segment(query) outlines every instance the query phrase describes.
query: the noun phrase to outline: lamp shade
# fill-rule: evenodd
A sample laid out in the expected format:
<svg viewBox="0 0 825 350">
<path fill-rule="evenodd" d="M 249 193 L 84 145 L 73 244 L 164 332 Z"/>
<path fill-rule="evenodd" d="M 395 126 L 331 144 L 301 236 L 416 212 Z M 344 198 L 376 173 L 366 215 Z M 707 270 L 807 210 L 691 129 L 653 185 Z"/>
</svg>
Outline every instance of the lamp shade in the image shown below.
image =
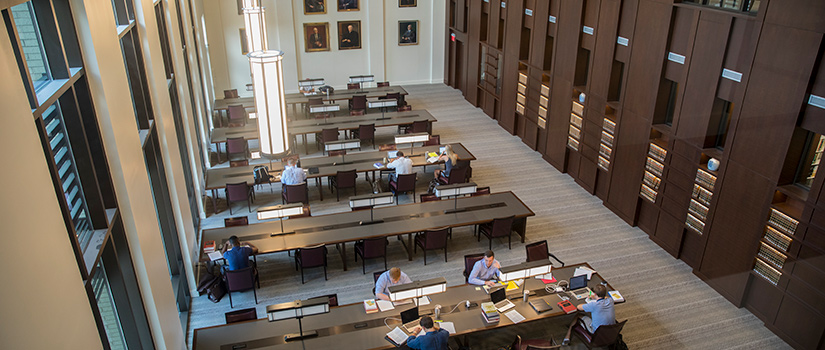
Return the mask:
<svg viewBox="0 0 825 350">
<path fill-rule="evenodd" d="M 249 52 L 260 51 L 267 51 L 267 40 L 265 16 L 264 8 L 260 7 L 243 8 L 243 14 L 247 38 L 247 45 Z"/>
<path fill-rule="evenodd" d="M 253 94 L 259 127 L 259 139 L 262 154 L 271 158 L 289 151 L 289 139 L 288 135 L 284 91 L 282 66 L 281 61 L 284 54 L 280 51 L 269 50 L 271 51 L 256 51 L 248 53 L 250 63 L 254 88 Z"/>
</svg>

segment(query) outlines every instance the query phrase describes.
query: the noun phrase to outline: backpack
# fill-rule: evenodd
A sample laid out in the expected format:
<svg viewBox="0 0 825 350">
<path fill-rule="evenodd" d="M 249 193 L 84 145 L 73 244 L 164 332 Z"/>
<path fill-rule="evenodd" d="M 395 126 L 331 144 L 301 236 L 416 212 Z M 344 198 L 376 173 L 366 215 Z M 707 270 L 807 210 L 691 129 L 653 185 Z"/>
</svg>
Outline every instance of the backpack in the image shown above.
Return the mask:
<svg viewBox="0 0 825 350">
<path fill-rule="evenodd" d="M 253 171 L 254 183 L 257 184 L 267 183 L 270 181 L 271 175 L 269 174 L 268 167 L 263 165 L 253 167 Z"/>
<path fill-rule="evenodd" d="M 215 278 L 211 285 L 207 286 L 206 292 L 208 296 L 208 299 L 214 303 L 218 303 L 221 299 L 226 293 L 226 288 L 224 282 L 221 278 Z"/>
<path fill-rule="evenodd" d="M 615 342 L 610 346 L 609 347 L 610 350 L 627 350 L 629 349 L 627 345 L 623 340 L 621 335 L 620 333 L 617 337 Z"/>
</svg>

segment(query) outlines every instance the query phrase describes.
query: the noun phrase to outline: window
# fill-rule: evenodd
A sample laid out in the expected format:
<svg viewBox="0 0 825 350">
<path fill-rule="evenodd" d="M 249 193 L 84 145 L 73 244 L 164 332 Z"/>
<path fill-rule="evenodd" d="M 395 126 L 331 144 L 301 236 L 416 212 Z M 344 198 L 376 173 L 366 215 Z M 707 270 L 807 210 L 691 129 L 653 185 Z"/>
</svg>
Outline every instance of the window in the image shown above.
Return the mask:
<svg viewBox="0 0 825 350">
<path fill-rule="evenodd" d="M 10 8 L 17 34 L 20 39 L 20 47 L 25 58 L 27 69 L 34 87 L 35 91 L 39 90 L 52 80 L 46 55 L 44 49 L 41 35 L 31 2 L 26 2 Z"/>
<path fill-rule="evenodd" d="M 728 101 L 716 98 L 713 105 L 710 118 L 706 140 L 706 147 L 713 147 L 723 151 L 734 105 L 734 104 Z"/>
<path fill-rule="evenodd" d="M 95 273 L 91 280 L 91 285 L 94 296 L 97 303 L 97 307 L 103 324 L 105 332 L 109 341 L 110 349 L 114 350 L 121 349 L 126 349 L 125 341 L 113 299 L 112 293 L 109 282 L 102 264 L 98 263 Z"/>
<path fill-rule="evenodd" d="M 755 13 L 759 10 L 760 0 L 684 0 L 684 2 L 689 2 L 707 6 L 711 7 L 715 7 L 732 10 L 739 11 Z"/>
<path fill-rule="evenodd" d="M 805 143 L 805 147 L 797 169 L 794 182 L 802 187 L 810 189 L 817 172 L 820 161 L 822 157 L 823 150 L 825 150 L 825 136 L 818 135 L 814 133 L 809 132 Z"/>
<path fill-rule="evenodd" d="M 678 83 L 664 78 L 662 78 L 660 84 L 655 109 L 654 124 L 664 124 L 668 126 L 672 126 L 675 114 L 678 94 Z"/>
</svg>

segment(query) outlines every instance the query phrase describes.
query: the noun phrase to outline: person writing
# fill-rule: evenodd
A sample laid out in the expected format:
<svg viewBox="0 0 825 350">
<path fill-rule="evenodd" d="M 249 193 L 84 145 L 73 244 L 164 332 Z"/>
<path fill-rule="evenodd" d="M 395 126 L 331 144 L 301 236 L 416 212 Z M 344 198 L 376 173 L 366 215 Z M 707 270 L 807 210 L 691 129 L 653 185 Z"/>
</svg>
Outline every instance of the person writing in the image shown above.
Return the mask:
<svg viewBox="0 0 825 350">
<path fill-rule="evenodd" d="M 223 256 L 227 263 L 228 270 L 232 271 L 245 268 L 249 266 L 249 256 L 258 253 L 258 248 L 253 245 L 253 244 L 246 242 L 241 243 L 237 236 L 233 235 L 224 244 L 221 250 Z"/>
<path fill-rule="evenodd" d="M 437 161 L 445 161 L 445 170 L 437 169 L 433 172 L 436 179 L 441 175 L 448 178 L 452 169 L 456 164 L 458 160 L 457 155 L 453 151 L 451 145 L 445 145 L 445 152 L 441 155 L 439 157 Z"/>
<path fill-rule="evenodd" d="M 412 349 L 431 350 L 444 350 L 448 349 L 448 344 L 449 332 L 439 327 L 438 323 L 434 322 L 432 318 L 428 316 L 423 316 L 419 322 L 419 326 L 416 326 L 412 331 L 413 335 L 408 338 L 406 343 L 408 347 Z M 422 329 L 426 330 L 426 334 L 421 336 L 417 336 Z"/>
<path fill-rule="evenodd" d="M 411 279 L 397 267 L 394 267 L 380 275 L 375 285 L 375 294 L 378 299 L 386 300 L 389 301 L 389 287 L 402 284 L 412 283 Z"/>
<path fill-rule="evenodd" d="M 288 158 L 286 167 L 281 174 L 281 180 L 282 184 L 287 185 L 294 185 L 302 183 L 306 181 L 307 177 L 306 173 L 301 168 L 296 165 L 297 161 L 295 158 Z"/>
<path fill-rule="evenodd" d="M 591 316 L 581 315 L 573 320 L 563 341 L 562 345 L 568 345 L 572 330 L 577 323 L 581 323 L 591 335 L 602 325 L 611 325 L 616 323 L 615 313 L 613 299 L 607 295 L 607 288 L 603 285 L 599 284 L 592 288 L 596 298 L 594 301 L 588 298 L 588 302 L 577 306 L 578 311 L 589 312 Z"/>
<path fill-rule="evenodd" d="M 501 265 L 495 258 L 492 250 L 489 250 L 484 253 L 484 258 L 475 263 L 470 273 L 468 280 L 468 284 L 493 286 L 500 272 Z"/>
<path fill-rule="evenodd" d="M 399 175 L 411 174 L 412 172 L 413 161 L 405 156 L 402 151 L 397 151 L 396 154 L 397 158 L 388 164 L 387 163 L 387 168 L 391 169 L 395 169 L 395 173 L 389 175 L 390 181 L 397 181 L 398 174 Z"/>
</svg>

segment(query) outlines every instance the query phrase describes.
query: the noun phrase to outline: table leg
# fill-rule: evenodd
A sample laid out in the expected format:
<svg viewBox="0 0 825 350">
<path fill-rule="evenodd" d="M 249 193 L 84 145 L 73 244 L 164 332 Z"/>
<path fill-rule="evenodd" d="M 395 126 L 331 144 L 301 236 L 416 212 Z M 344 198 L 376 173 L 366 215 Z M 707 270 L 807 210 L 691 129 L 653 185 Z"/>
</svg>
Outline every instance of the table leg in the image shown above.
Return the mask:
<svg viewBox="0 0 825 350">
<path fill-rule="evenodd" d="M 338 249 L 341 256 L 344 271 L 347 271 L 346 247 L 346 242 L 342 243 L 338 243 L 336 244 L 336 248 Z"/>
<path fill-rule="evenodd" d="M 307 134 L 302 134 L 303 142 L 303 143 L 305 147 L 305 154 L 309 155 L 309 147 L 307 139 Z"/>
<path fill-rule="evenodd" d="M 317 177 L 316 180 L 316 184 L 318 188 L 319 192 L 320 201 L 323 201 L 323 191 L 322 182 L 320 177 Z"/>
<path fill-rule="evenodd" d="M 413 235 L 414 234 L 410 233 L 408 235 L 407 233 L 408 239 L 408 246 L 406 247 L 407 249 L 408 257 L 408 261 L 412 261 L 413 259 L 413 247 L 414 249 L 413 243 Z"/>
<path fill-rule="evenodd" d="M 217 202 L 217 197 L 218 193 L 217 189 L 212 189 L 212 196 L 213 208 L 216 215 L 218 213 Z"/>
</svg>

